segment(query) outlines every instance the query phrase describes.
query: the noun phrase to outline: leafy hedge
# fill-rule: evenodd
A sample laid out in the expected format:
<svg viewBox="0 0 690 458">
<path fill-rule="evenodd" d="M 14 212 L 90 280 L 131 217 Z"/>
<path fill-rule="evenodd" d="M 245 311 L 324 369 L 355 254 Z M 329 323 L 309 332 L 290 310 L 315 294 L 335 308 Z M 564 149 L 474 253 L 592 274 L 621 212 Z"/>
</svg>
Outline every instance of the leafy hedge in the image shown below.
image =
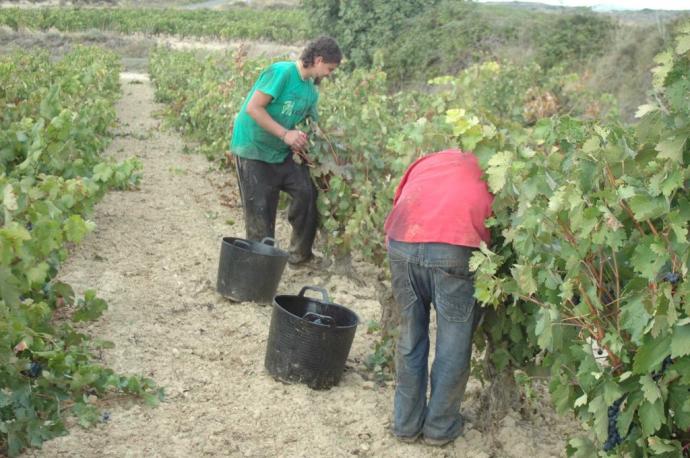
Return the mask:
<svg viewBox="0 0 690 458">
<path fill-rule="evenodd" d="M 113 393 L 139 394 L 154 404 L 162 396 L 151 380 L 136 376 L 130 377 L 119 375 L 98 363 L 93 350 L 110 346 L 108 342 L 92 341 L 70 323 L 96 319 L 108 305 L 92 291 L 86 291 L 83 298 L 76 298 L 71 287 L 54 279 L 72 244 L 79 242 L 95 225 L 87 219 L 96 203 L 111 188 L 129 188 L 138 181 L 140 164 L 134 159 L 118 164 L 102 160 L 99 155 L 109 141 L 108 130 L 115 118 L 114 102 L 119 95 L 119 63 L 116 55 L 95 49 L 79 48 L 57 62 L 51 62 L 47 53 L 20 53 L 0 58 L 0 245 L 0 452 L 15 456 L 26 447 L 39 446 L 47 439 L 66 433 L 64 417 L 74 413 L 83 426 L 99 421 L 98 398 Z"/>
<path fill-rule="evenodd" d="M 53 28 L 65 32 L 96 30 L 117 32 L 128 34 L 137 32 L 155 35 L 162 34 L 175 35 L 183 37 L 213 37 L 223 39 L 266 39 L 288 44 L 309 39 L 309 27 L 304 13 L 296 9 L 261 9 L 239 8 L 222 11 L 208 10 L 187 11 L 178 9 L 126 8 L 54 8 L 32 9 L 4 8 L 0 10 L 0 25 L 5 25 L 14 29 L 48 30 Z"/>
<path fill-rule="evenodd" d="M 305 10 L 313 29 L 319 31 L 324 31 L 337 38 L 344 51 L 355 66 L 368 66 L 372 64 L 374 55 L 376 50 L 388 47 L 397 41 L 404 31 L 404 25 L 409 18 L 413 18 L 438 3 L 438 0 L 353 0 L 349 1 L 331 0 L 303 0 L 302 5 Z"/>
<path fill-rule="evenodd" d="M 490 252 L 487 248 L 472 261 L 477 271 L 478 299 L 518 313 L 510 329 L 519 323 L 533 338 L 504 347 L 510 362 L 513 348 L 529 347 L 547 354 L 543 364 L 551 370 L 550 386 L 554 402 L 560 411 L 572 411 L 593 430 L 591 435 L 570 440 L 568 454 L 581 457 L 611 454 L 638 456 L 687 456 L 690 444 L 690 317 L 688 265 L 690 259 L 688 182 L 690 175 L 690 111 L 686 98 L 690 92 L 690 23 L 677 36 L 673 49 L 658 56 L 654 76 L 654 101 L 639 108 L 636 126 L 584 121 L 570 117 L 542 119 L 526 137 L 491 129 L 486 123 L 471 143 L 485 161 L 490 188 L 496 194 L 494 227 L 504 241 Z"/>
</svg>

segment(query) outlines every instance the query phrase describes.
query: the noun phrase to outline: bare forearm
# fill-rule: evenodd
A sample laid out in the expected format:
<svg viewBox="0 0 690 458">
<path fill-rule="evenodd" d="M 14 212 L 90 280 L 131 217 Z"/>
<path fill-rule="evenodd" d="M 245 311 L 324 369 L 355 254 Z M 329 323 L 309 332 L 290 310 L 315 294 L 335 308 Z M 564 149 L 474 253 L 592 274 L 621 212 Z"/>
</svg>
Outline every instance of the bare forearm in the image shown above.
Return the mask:
<svg viewBox="0 0 690 458">
<path fill-rule="evenodd" d="M 283 139 L 288 130 L 283 126 L 274 120 L 269 114 L 264 107 L 257 106 L 259 107 L 247 107 L 247 114 L 264 129 L 276 137 Z"/>
<path fill-rule="evenodd" d="M 246 110 L 248 115 L 253 119 L 264 129 L 273 135 L 279 138 L 294 150 L 302 150 L 306 145 L 307 141 L 307 137 L 305 133 L 298 130 L 291 130 L 287 129 L 272 118 L 265 108 L 272 99 L 271 97 L 256 90 L 249 102 Z"/>
</svg>

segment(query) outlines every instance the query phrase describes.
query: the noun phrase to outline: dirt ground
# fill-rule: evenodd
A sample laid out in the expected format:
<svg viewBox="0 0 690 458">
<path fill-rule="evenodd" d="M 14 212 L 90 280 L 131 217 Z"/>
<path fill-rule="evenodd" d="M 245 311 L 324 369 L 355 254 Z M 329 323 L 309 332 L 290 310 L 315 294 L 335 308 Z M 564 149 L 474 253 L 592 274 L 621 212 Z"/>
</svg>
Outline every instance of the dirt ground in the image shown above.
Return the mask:
<svg viewBox="0 0 690 458">
<path fill-rule="evenodd" d="M 464 436 L 444 448 L 399 443 L 389 433 L 394 385 L 374 383 L 364 364 L 377 338 L 367 332 L 367 321 L 379 319 L 380 308 L 373 282 L 362 286 L 324 269 L 286 269 L 278 289 L 278 294 L 296 294 L 305 284 L 326 287 L 333 301 L 354 310 L 361 319 L 340 385 L 326 391 L 314 391 L 303 385 L 288 385 L 275 381 L 263 368 L 271 308 L 251 303 L 232 303 L 214 291 L 222 236 L 244 236 L 243 218 L 233 174 L 200 156 L 187 154 L 187 142 L 175 133 L 164 129 L 154 114 L 162 108 L 153 101 L 153 90 L 145 71 L 122 73 L 123 97 L 117 108 L 119 117 L 113 141 L 105 154 L 116 159 L 138 156 L 144 165 L 142 185 L 137 191 L 111 192 L 96 208 L 93 218 L 98 227 L 72 254 L 59 276 L 80 292 L 93 287 L 110 305 L 103 318 L 84 329 L 93 336 L 114 342 L 116 348 L 103 352 L 104 363 L 122 373 L 147 375 L 165 389 L 167 399 L 154 409 L 135 401 L 103 404 L 104 421 L 89 430 L 73 425 L 70 435 L 44 443 L 43 449 L 26 452 L 31 457 L 187 457 L 207 456 L 286 457 L 350 456 L 395 457 L 563 457 L 566 436 L 578 430 L 576 422 L 559 417 L 540 400 L 527 416 L 512 411 L 493 434 L 482 432 L 473 427 L 482 388 L 478 381 L 471 379 L 462 409 L 468 421 Z M 278 217 L 277 240 L 286 246 L 290 230 L 284 214 Z M 375 278 L 374 268 L 364 263 L 354 264 L 361 278 Z"/>
</svg>

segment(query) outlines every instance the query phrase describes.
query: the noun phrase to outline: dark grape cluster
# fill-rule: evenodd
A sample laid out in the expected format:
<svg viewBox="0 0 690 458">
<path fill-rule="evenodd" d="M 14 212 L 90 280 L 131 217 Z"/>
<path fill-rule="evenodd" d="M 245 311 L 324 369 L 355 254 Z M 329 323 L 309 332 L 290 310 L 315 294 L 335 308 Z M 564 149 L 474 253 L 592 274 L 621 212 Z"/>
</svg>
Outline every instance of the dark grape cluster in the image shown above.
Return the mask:
<svg viewBox="0 0 690 458">
<path fill-rule="evenodd" d="M 621 397 L 612 404 L 608 409 L 608 436 L 606 442 L 604 443 L 603 450 L 607 452 L 613 449 L 623 441 L 618 431 L 617 421 L 620 411 L 620 407 L 625 397 Z"/>
<path fill-rule="evenodd" d="M 669 354 L 663 361 L 661 369 L 657 371 L 652 372 L 652 377 L 654 381 L 658 381 L 663 375 L 667 369 L 673 362 L 673 360 Z"/>
<path fill-rule="evenodd" d="M 321 315 L 316 313 L 308 312 L 303 317 L 305 320 L 318 325 L 324 326 L 328 326 L 330 327 L 335 326 L 335 321 L 331 316 Z"/>
<path fill-rule="evenodd" d="M 679 273 L 673 272 L 668 272 L 663 275 L 662 280 L 668 282 L 673 286 L 677 285 L 681 280 L 682 278 Z"/>
<path fill-rule="evenodd" d="M 32 361 L 30 365 L 28 370 L 22 371 L 22 374 L 30 378 L 35 378 L 39 377 L 42 373 L 42 366 L 39 362 L 33 361 Z"/>
<path fill-rule="evenodd" d="M 612 290 L 608 290 L 603 292 L 600 294 L 600 300 L 603 305 L 608 305 L 614 303 L 616 300 L 616 295 L 614 291 Z"/>
</svg>

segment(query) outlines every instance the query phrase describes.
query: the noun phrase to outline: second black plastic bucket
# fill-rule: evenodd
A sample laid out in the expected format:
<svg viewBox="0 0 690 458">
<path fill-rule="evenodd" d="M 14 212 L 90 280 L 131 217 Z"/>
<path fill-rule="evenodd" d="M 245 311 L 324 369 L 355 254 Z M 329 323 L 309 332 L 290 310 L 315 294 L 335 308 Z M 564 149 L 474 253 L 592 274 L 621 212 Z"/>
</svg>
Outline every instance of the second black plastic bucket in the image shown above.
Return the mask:
<svg viewBox="0 0 690 458">
<path fill-rule="evenodd" d="M 305 286 L 297 296 L 281 295 L 274 297 L 273 308 L 265 358 L 265 368 L 275 378 L 282 381 L 304 383 L 314 389 L 327 389 L 339 383 L 352 344 L 359 319 L 355 313 L 343 306 L 331 303 L 326 291 L 322 288 Z M 317 300 L 304 296 L 305 291 L 309 289 L 320 292 L 323 296 L 323 300 Z"/>
<path fill-rule="evenodd" d="M 235 301 L 251 301 L 266 304 L 270 304 L 276 291 L 287 262 L 288 253 L 276 247 L 273 238 L 265 238 L 260 242 L 251 241 L 233 237 L 224 237 L 221 246 L 217 280 L 217 291 L 225 297 Z"/>
</svg>

